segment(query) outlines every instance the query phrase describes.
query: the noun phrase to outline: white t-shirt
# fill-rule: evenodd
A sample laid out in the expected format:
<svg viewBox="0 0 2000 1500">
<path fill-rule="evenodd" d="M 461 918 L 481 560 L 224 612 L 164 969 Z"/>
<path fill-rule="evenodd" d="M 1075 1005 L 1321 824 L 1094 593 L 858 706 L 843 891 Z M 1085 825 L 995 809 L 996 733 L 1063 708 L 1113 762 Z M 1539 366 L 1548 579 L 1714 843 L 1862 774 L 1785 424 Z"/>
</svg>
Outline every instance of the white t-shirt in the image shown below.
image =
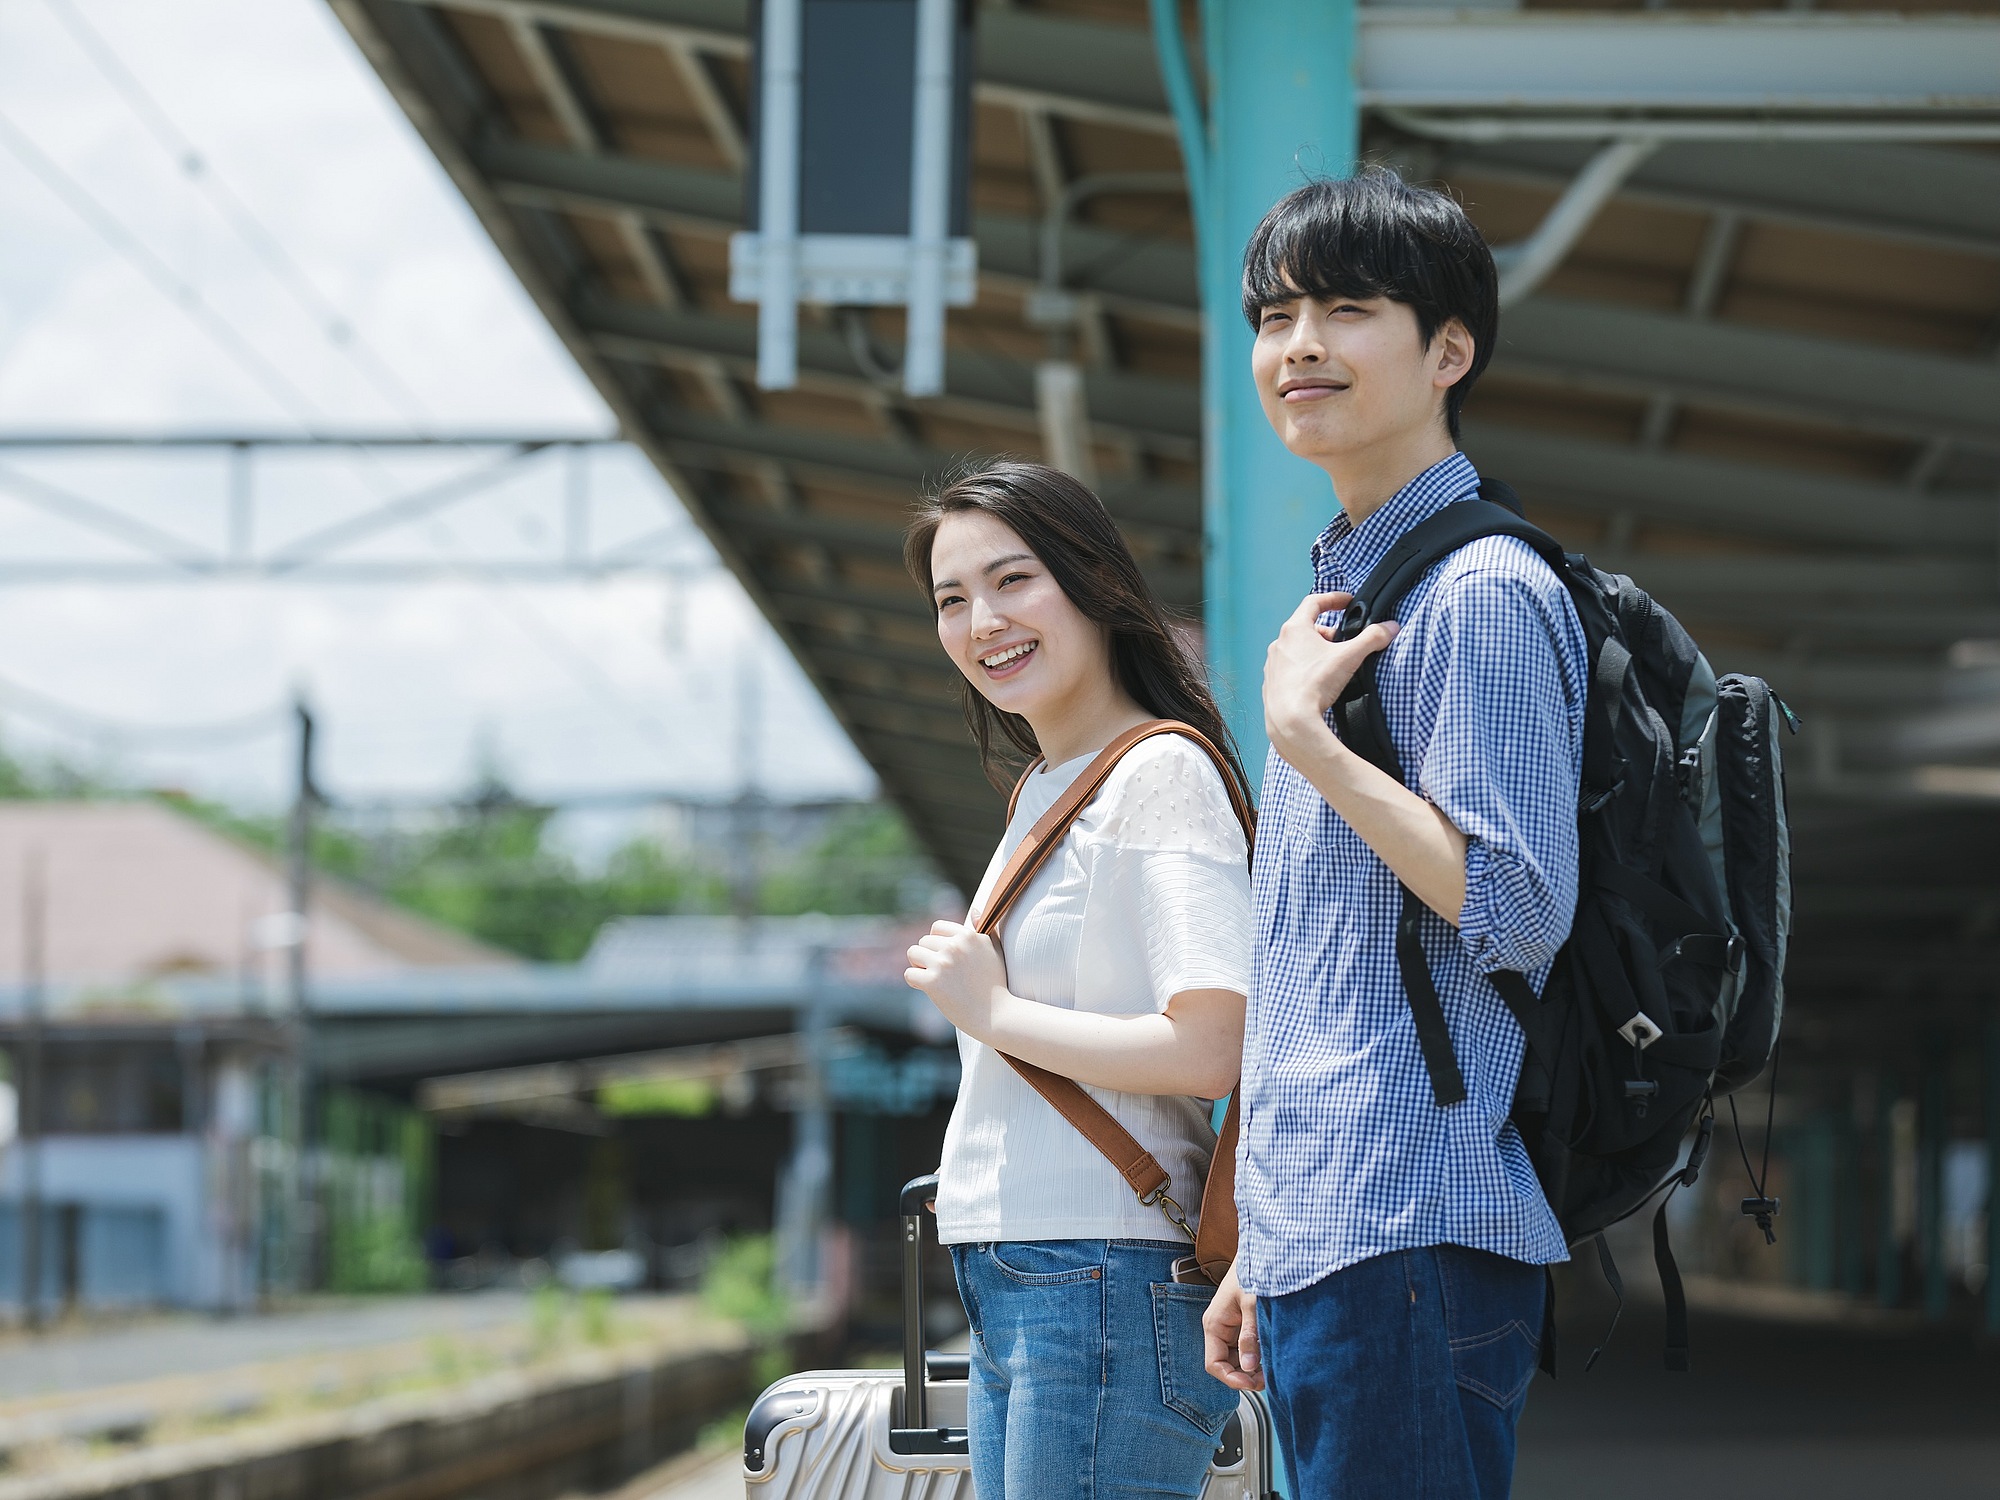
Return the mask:
<svg viewBox="0 0 2000 1500">
<path fill-rule="evenodd" d="M 1160 1013 L 1178 992 L 1215 989 L 1249 993 L 1252 933 L 1246 842 L 1219 773 L 1204 751 L 1181 735 L 1160 735 L 1128 751 L 1011 911 L 999 930 L 1012 992 L 1043 1004 L 1115 1015 Z M 1178 1239 L 1158 1207 L 1143 1206 L 1109 1162 L 993 1050 L 961 1033 L 962 1080 L 943 1146 L 936 1219 L 942 1243 L 1069 1239 Z M 1208 1102 L 1190 1097 L 1127 1094 L 1085 1086 L 1171 1173 L 1170 1191 L 1193 1224 L 1215 1139 Z M 973 903 L 979 909 L 1001 867 L 1030 828 L 1095 757 L 1088 754 L 1031 776 Z"/>
</svg>

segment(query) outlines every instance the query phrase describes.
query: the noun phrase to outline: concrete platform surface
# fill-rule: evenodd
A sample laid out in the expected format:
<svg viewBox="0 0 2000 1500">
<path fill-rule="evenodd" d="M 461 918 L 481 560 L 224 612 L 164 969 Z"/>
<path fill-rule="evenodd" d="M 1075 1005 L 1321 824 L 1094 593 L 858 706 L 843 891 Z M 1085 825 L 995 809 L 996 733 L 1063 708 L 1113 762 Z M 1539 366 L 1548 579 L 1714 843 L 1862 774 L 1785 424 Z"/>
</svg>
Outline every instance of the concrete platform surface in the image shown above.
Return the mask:
<svg viewBox="0 0 2000 1500">
<path fill-rule="evenodd" d="M 1820 1500 L 1871 1500 L 1895 1494 L 1943 1500 L 2000 1495 L 2000 1348 L 1961 1325 L 1927 1326 L 1910 1316 L 1861 1311 L 1847 1319 L 1830 1299 L 1815 1309 L 1774 1301 L 1770 1316 L 1750 1316 L 1739 1297 L 1725 1310 L 1697 1305 L 1692 1313 L 1692 1370 L 1678 1375 L 1663 1369 L 1663 1327 L 1657 1307 L 1629 1307 L 1612 1346 L 1588 1375 L 1581 1367 L 1605 1325 L 1610 1305 L 1591 1294 L 1565 1299 L 1561 1379 L 1536 1378 L 1524 1420 L 1514 1494 L 1521 1500 L 1688 1500 L 1774 1500 L 1795 1495 Z"/>
<path fill-rule="evenodd" d="M 415 1338 L 472 1334 L 522 1322 L 528 1317 L 528 1296 L 515 1291 L 448 1295 L 317 1299 L 289 1311 L 224 1318 L 169 1314 L 120 1327 L 59 1329 L 41 1335 L 11 1334 L 0 1342 L 0 1402 L 175 1376 L 195 1375 L 294 1357 L 345 1352 Z"/>
<path fill-rule="evenodd" d="M 733 1447 L 695 1465 L 686 1467 L 683 1472 L 666 1484 L 649 1492 L 642 1500 L 743 1500 L 745 1489 L 740 1455 Z"/>
</svg>

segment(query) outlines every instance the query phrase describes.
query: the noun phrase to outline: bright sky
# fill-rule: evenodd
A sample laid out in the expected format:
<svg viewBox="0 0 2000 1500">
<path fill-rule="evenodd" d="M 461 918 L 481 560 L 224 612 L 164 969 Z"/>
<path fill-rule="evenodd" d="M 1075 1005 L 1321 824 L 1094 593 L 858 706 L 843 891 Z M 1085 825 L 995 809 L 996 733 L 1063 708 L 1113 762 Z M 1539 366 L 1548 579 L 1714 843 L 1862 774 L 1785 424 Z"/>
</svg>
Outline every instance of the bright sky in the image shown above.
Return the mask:
<svg viewBox="0 0 2000 1500">
<path fill-rule="evenodd" d="M 0 21 L 0 433 L 458 429 L 602 434 L 611 419 L 322 0 L 12 0 Z M 773 794 L 866 794 L 873 777 L 656 475 L 627 450 L 609 449 L 590 460 L 595 532 L 607 544 L 674 526 L 668 548 L 704 564 L 686 583 L 502 584 L 476 578 L 404 587 L 213 582 L 134 586 L 0 584 L 0 732 L 16 750 L 58 750 L 129 777 L 266 805 L 280 795 L 289 748 L 280 736 L 229 746 L 51 731 L 36 693 L 106 721 L 182 726 L 264 710 L 304 683 L 323 721 L 322 777 L 336 796 L 449 793 L 488 755 L 529 793 L 654 786 L 722 794 L 741 784 L 734 722 L 742 680 L 753 678 L 763 726 L 757 778 Z M 35 480 L 93 500 L 205 548 L 226 536 L 227 471 L 212 457 L 54 456 L 0 452 L 0 570 L 34 559 L 131 560 L 142 554 L 23 503 Z M 490 495 L 357 547 L 353 557 L 546 558 L 559 548 L 565 476 L 560 457 L 531 459 Z M 462 456 L 275 460 L 258 474 L 260 545 L 277 544 L 483 461 Z M 225 205 L 242 203 L 298 271 L 292 286 Z M 106 74 L 122 65 L 161 109 L 151 124 Z M 114 61 L 94 59 L 79 24 L 107 43 Z M 199 152 L 192 171 L 172 143 L 179 137 Z M 330 317 L 353 329 L 344 344 L 327 335 Z"/>
</svg>

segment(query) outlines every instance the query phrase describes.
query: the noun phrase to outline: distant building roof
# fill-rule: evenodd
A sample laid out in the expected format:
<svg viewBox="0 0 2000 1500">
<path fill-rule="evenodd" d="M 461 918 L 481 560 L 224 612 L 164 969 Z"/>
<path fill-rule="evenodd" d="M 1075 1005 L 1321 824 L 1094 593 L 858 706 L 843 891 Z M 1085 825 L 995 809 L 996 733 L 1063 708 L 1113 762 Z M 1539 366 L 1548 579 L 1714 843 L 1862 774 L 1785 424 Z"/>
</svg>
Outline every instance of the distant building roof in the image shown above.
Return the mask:
<svg viewBox="0 0 2000 1500">
<path fill-rule="evenodd" d="M 586 970 L 596 981 L 614 984 L 625 981 L 729 988 L 749 982 L 804 991 L 813 985 L 816 966 L 823 980 L 836 984 L 901 984 L 907 946 L 925 931 L 929 923 L 878 916 L 807 916 L 739 918 L 701 915 L 626 917 L 610 920 L 599 931 L 583 962 Z"/>
<path fill-rule="evenodd" d="M 54 986 L 121 986 L 190 976 L 275 980 L 283 954 L 259 943 L 259 923 L 290 908 L 283 872 L 272 859 L 154 801 L 0 803 L 0 984 L 15 985 L 23 978 L 27 872 L 34 861 L 41 863 L 45 913 L 44 972 Z M 313 975 L 334 978 L 385 976 L 414 967 L 511 966 L 514 958 L 333 881 L 315 881 L 308 952 Z"/>
</svg>

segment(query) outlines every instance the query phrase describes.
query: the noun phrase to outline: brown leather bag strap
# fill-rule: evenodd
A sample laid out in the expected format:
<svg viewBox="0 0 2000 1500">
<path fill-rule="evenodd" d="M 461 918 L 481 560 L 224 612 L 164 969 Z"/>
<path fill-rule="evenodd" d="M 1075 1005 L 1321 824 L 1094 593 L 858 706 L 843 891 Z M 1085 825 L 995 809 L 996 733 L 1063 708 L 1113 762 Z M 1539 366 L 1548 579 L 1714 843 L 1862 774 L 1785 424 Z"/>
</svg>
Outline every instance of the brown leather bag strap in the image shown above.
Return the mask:
<svg viewBox="0 0 2000 1500">
<path fill-rule="evenodd" d="M 1128 751 L 1148 738 L 1175 733 L 1191 740 L 1211 758 L 1220 774 L 1233 809 L 1248 838 L 1254 838 L 1255 815 L 1220 751 L 1199 730 L 1175 720 L 1152 720 L 1125 731 L 1104 748 L 1026 834 L 996 878 L 985 905 L 974 923 L 976 931 L 993 933 L 1081 813 Z M 1022 775 L 1010 800 L 1010 817 L 1028 777 L 1043 763 L 1039 760 Z"/>
<path fill-rule="evenodd" d="M 1219 1284 L 1237 1254 L 1238 1226 L 1235 1198 L 1235 1165 L 1240 1129 L 1239 1113 L 1241 1092 L 1240 1085 L 1230 1096 L 1203 1191 L 1193 1257 L 1209 1283 Z"/>
<path fill-rule="evenodd" d="M 1215 763 L 1247 838 L 1254 836 L 1254 815 L 1219 750 L 1197 730 L 1176 721 L 1154 719 L 1124 732 L 1105 747 L 1024 837 L 998 875 L 987 903 L 973 924 L 978 932 L 993 934 L 1123 756 L 1137 744 L 1160 734 L 1179 734 L 1195 742 Z M 1166 1193 L 1172 1177 L 1140 1143 L 1076 1081 L 1002 1053 L 1007 1063 L 1112 1164 L 1143 1203 L 1179 1207 Z M 1029 774 L 1036 771 L 1032 765 L 1016 786 L 1009 817 Z M 1183 1216 L 1174 1220 L 1187 1232 Z"/>
</svg>

